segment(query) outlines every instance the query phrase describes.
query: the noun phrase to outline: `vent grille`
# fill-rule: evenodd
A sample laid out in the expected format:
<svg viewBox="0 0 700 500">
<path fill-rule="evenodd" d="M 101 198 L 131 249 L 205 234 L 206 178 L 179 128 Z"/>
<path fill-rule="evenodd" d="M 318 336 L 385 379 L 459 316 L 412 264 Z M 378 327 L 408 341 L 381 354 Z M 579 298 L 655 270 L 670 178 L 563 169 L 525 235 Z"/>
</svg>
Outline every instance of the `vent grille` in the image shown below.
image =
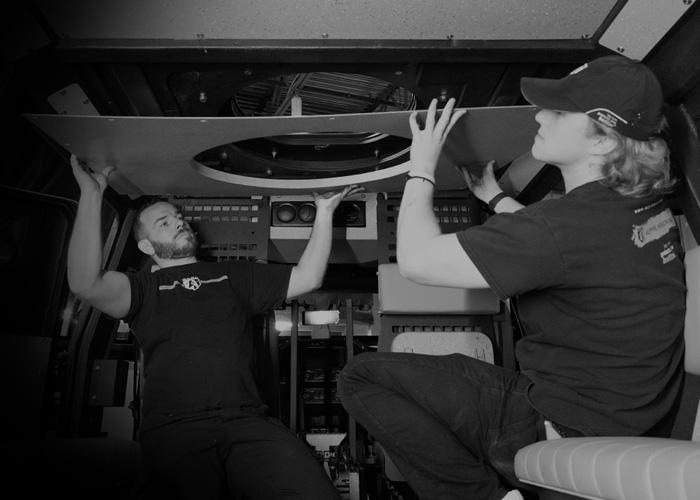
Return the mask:
<svg viewBox="0 0 700 500">
<path fill-rule="evenodd" d="M 412 92 L 395 84 L 373 77 L 358 74 L 317 72 L 282 75 L 253 83 L 235 93 L 231 102 L 233 114 L 239 116 L 291 116 L 291 98 L 298 95 L 302 101 L 302 115 L 345 114 L 412 110 L 416 108 L 416 99 Z"/>
</svg>

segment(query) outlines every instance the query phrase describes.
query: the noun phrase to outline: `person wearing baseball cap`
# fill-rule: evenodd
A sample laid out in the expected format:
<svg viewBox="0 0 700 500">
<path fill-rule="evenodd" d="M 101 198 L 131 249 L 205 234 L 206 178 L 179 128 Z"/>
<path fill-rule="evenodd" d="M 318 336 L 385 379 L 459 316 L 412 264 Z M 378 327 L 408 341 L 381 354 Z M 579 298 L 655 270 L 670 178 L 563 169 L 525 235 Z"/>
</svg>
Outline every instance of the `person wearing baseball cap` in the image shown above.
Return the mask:
<svg viewBox="0 0 700 500">
<path fill-rule="evenodd" d="M 396 258 L 401 275 L 420 284 L 471 289 L 487 288 L 512 307 L 521 338 L 515 343 L 516 368 L 490 364 L 466 355 L 431 356 L 409 353 L 363 353 L 351 359 L 339 376 L 338 391 L 345 408 L 380 442 L 420 499 L 523 499 L 521 491 L 530 488 L 516 480 L 513 463 L 516 452 L 526 445 L 545 438 L 549 427 L 562 436 L 661 435 L 680 389 L 683 367 L 684 270 L 679 232 L 664 195 L 673 188 L 668 145 L 664 139 L 663 92 L 654 73 L 642 63 L 615 55 L 592 60 L 560 79 L 522 78 L 522 96 L 539 109 L 534 117 L 539 126 L 531 148 L 534 158 L 560 169 L 565 193 L 525 206 L 501 191 L 490 163 L 479 178 L 463 171 L 468 188 L 494 212 L 485 222 L 451 234 L 443 234 L 433 214 L 434 175 L 442 147 L 454 124 L 466 114 L 451 99 L 438 117 L 436 100 L 431 103 L 422 128 L 413 113 L 410 120 L 413 137 L 410 168 L 399 211 Z"/>
<path fill-rule="evenodd" d="M 653 136 L 659 133 L 662 121 L 663 95 L 661 87 L 655 75 L 646 65 L 621 56 L 606 56 L 580 66 L 564 78 L 557 80 L 537 78 L 523 78 L 521 82 L 521 90 L 526 99 L 540 108 L 581 113 L 627 137 L 640 141 L 647 141 Z"/>
</svg>

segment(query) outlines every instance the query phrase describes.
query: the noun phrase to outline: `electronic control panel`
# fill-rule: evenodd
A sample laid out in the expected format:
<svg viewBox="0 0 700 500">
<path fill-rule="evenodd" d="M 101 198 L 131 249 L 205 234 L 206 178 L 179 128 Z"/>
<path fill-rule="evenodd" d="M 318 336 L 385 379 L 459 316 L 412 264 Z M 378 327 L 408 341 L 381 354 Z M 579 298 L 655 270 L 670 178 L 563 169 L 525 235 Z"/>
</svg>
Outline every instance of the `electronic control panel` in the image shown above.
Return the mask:
<svg viewBox="0 0 700 500">
<path fill-rule="evenodd" d="M 183 217 L 192 227 L 199 239 L 201 257 L 205 259 L 220 260 L 234 259 L 266 261 L 268 257 L 269 225 L 270 212 L 269 197 L 234 198 L 185 198 L 177 197 L 169 200 L 182 213 Z"/>
<path fill-rule="evenodd" d="M 481 209 L 479 200 L 469 193 L 465 193 L 464 196 L 447 196 L 436 194 L 433 201 L 433 210 L 440 227 L 443 233 L 453 233 L 481 223 L 484 215 Z M 379 264 L 396 262 L 396 231 L 401 200 L 401 194 L 393 194 L 385 196 L 380 196 L 377 206 L 377 236 L 378 260 Z"/>
</svg>

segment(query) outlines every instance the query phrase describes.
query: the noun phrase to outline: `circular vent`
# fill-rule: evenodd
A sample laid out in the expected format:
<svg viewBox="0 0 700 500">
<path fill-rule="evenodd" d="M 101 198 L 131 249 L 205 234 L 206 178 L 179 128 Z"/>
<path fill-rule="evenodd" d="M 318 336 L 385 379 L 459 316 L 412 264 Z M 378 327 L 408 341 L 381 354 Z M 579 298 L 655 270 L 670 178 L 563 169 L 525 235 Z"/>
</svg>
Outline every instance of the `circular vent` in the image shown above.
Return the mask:
<svg viewBox="0 0 700 500">
<path fill-rule="evenodd" d="M 278 179 L 314 179 L 361 174 L 398 165 L 407 161 L 411 139 L 373 132 L 328 132 L 324 133 L 298 133 L 280 136 L 260 137 L 214 147 L 197 155 L 194 159 L 205 166 L 218 171 L 250 177 Z M 416 108 L 416 99 L 412 92 L 395 84 L 370 76 L 341 73 L 302 73 L 278 76 L 255 82 L 237 91 L 230 100 L 232 115 L 241 117 L 355 114 L 412 110 Z"/>
</svg>

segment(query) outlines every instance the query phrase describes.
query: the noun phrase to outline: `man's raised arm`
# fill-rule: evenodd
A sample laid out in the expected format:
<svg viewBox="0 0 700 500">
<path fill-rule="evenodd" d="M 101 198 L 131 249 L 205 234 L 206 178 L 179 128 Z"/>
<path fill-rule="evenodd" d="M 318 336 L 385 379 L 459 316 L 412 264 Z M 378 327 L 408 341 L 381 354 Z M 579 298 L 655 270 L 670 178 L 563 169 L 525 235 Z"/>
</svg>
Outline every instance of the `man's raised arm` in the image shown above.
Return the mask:
<svg viewBox="0 0 700 500">
<path fill-rule="evenodd" d="M 80 195 L 76 217 L 69 244 L 67 262 L 67 276 L 70 289 L 74 294 L 94 307 L 115 318 L 124 317 L 128 312 L 130 304 L 130 285 L 126 274 L 112 271 L 102 272 L 102 261 L 101 217 L 103 196 L 107 183 L 107 177 L 111 170 L 111 166 L 99 173 L 92 173 L 72 154 L 71 165 L 74 176 L 80 188 Z"/>
<path fill-rule="evenodd" d="M 339 193 L 328 193 L 321 195 L 314 194 L 316 209 L 316 215 L 310 238 L 304 251 L 297 265 L 293 267 L 288 288 L 287 299 L 313 291 L 321 286 L 329 258 L 332 244 L 332 224 L 333 214 L 342 199 L 360 191 L 362 188 L 353 185 L 345 188 Z"/>
</svg>

